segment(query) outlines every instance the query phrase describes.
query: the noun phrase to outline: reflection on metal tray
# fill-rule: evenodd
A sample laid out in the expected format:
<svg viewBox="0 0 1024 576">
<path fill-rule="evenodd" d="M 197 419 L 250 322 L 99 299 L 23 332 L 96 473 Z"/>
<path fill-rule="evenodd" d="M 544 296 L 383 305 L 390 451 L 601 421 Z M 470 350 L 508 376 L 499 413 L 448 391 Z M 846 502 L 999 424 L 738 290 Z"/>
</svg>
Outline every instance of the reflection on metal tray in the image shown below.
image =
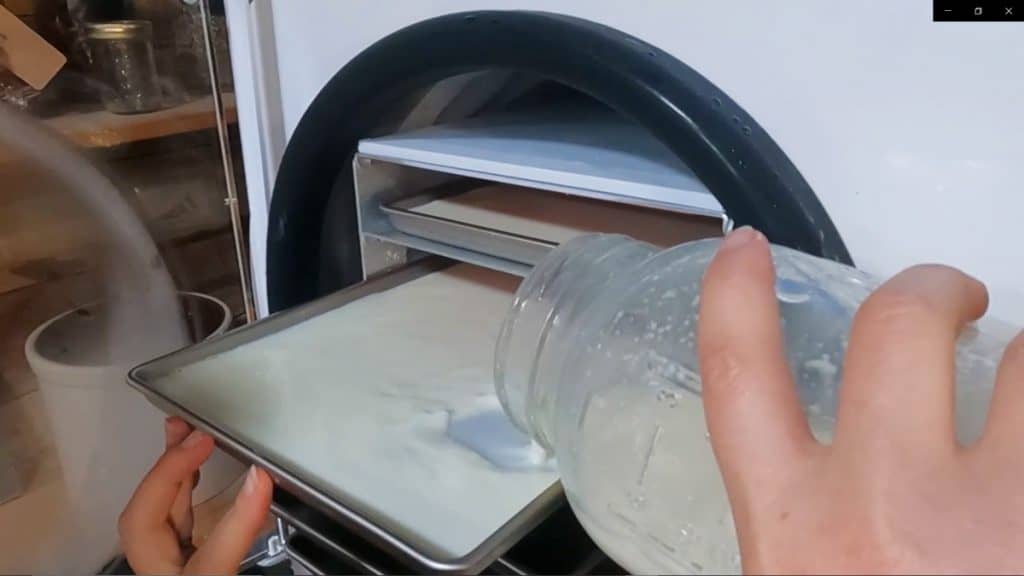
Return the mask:
<svg viewBox="0 0 1024 576">
<path fill-rule="evenodd" d="M 279 499 L 276 494 L 273 512 L 280 520 L 279 533 L 287 532 L 290 536 L 285 537 L 288 554 L 314 574 L 395 574 L 410 573 L 413 569 L 382 552 L 321 514 L 299 502 L 288 494 L 281 494 Z M 591 540 L 576 519 L 563 498 L 562 504 L 548 517 L 493 563 L 482 570 L 482 574 L 626 574 L 624 570 L 609 559 Z"/>
<path fill-rule="evenodd" d="M 265 468 L 275 480 L 277 487 L 301 502 L 344 526 L 389 554 L 419 568 L 431 571 L 478 572 L 487 567 L 549 515 L 562 501 L 562 487 L 556 482 L 543 490 L 475 548 L 461 557 L 450 558 L 403 535 L 398 535 L 378 518 L 366 512 L 364 504 L 346 500 L 317 480 L 306 476 L 274 450 L 247 442 L 244 435 L 232 430 L 193 407 L 189 407 L 154 384 L 164 376 L 214 356 L 255 342 L 373 294 L 384 292 L 448 268 L 450 262 L 437 258 L 427 258 L 292 310 L 268 318 L 217 338 L 152 361 L 132 370 L 129 375 L 130 383 L 156 405 L 169 414 L 180 416 L 191 424 L 213 435 L 220 446 L 242 460 Z M 239 404 L 246 402 L 244 398 L 238 398 Z"/>
<path fill-rule="evenodd" d="M 541 260 L 557 243 L 552 242 L 433 215 L 418 213 L 417 208 L 443 198 L 463 194 L 465 190 L 448 188 L 448 191 L 435 190 L 404 199 L 381 207 L 381 211 L 387 214 L 393 226 L 398 230 L 411 235 L 437 241 L 532 266 Z"/>
</svg>

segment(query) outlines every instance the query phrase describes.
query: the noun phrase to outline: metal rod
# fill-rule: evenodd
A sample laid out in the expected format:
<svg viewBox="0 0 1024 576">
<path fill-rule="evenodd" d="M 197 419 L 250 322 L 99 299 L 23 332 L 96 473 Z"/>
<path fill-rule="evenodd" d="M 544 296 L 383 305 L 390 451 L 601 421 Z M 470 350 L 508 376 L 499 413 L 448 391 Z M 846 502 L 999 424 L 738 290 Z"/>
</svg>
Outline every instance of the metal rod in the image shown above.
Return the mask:
<svg viewBox="0 0 1024 576">
<path fill-rule="evenodd" d="M 280 517 L 276 517 L 275 522 L 276 533 L 282 545 L 286 546 L 289 539 L 289 532 L 286 524 L 284 520 Z"/>
<path fill-rule="evenodd" d="M 244 239 L 245 237 L 235 180 L 234 165 L 231 152 L 229 132 L 224 113 L 222 96 L 220 90 L 218 67 L 216 60 L 211 27 L 211 15 L 208 0 L 200 0 L 201 19 L 215 115 L 217 125 L 218 139 L 225 176 L 226 197 L 225 203 L 229 209 L 246 320 L 250 324 L 256 317 L 251 286 L 248 252 Z"/>
</svg>

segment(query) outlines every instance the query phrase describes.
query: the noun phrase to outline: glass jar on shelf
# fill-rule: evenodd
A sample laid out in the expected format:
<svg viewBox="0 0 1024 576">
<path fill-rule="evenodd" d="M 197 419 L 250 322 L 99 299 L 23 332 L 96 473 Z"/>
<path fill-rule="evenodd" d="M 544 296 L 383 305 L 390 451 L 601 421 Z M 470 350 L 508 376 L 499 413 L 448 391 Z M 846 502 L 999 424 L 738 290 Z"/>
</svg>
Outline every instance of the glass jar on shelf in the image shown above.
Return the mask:
<svg viewBox="0 0 1024 576">
<path fill-rule="evenodd" d="M 86 25 L 86 35 L 94 75 L 100 83 L 101 100 L 109 111 L 120 114 L 128 114 L 157 111 L 165 106 L 156 67 L 152 38 L 152 23 L 141 20 L 121 20 L 110 22 L 94 22 Z"/>
</svg>

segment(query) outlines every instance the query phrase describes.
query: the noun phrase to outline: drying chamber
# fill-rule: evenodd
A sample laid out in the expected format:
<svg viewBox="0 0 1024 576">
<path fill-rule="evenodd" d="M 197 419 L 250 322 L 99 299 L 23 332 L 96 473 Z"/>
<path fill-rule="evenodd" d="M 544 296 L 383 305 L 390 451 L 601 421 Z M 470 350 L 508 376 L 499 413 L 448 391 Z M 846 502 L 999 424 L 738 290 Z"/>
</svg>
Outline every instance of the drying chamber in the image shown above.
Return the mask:
<svg viewBox="0 0 1024 576">
<path fill-rule="evenodd" d="M 373 381 L 374 366 L 404 383 L 418 378 L 398 374 L 392 364 L 413 364 L 426 380 L 449 369 L 474 371 L 488 362 L 488 340 L 511 288 L 554 245 L 584 231 L 621 232 L 666 245 L 752 224 L 780 244 L 884 274 L 926 259 L 960 266 L 989 283 L 997 313 L 1019 321 L 1024 305 L 1021 277 L 1012 272 L 1012 218 L 1021 210 L 1019 136 L 1024 130 L 1018 95 L 1024 81 L 1009 72 L 1024 43 L 1008 24 L 933 23 L 931 3 L 869 1 L 846 7 L 809 1 L 774 3 L 735 0 L 726 2 L 648 2 L 625 6 L 609 2 L 399 2 L 383 11 L 362 3 L 236 3 L 228 6 L 236 78 L 256 88 L 238 96 L 252 219 L 252 247 L 257 302 L 270 318 L 172 361 L 165 359 L 135 371 L 136 384 L 167 411 L 181 414 L 212 432 L 239 456 L 266 465 L 280 482 L 273 506 L 288 554 L 312 570 L 382 572 L 413 569 L 519 573 L 616 570 L 576 526 L 555 485 L 540 477 L 517 505 L 457 544 L 424 532 L 457 533 L 458 522 L 475 523 L 472 509 L 451 516 L 445 529 L 397 518 L 424 500 L 410 499 L 402 510 L 384 510 L 403 490 L 390 495 L 343 486 L 348 476 L 318 463 L 332 452 L 298 449 L 281 439 L 293 432 L 256 433 L 227 395 L 196 402 L 156 382 L 176 370 L 234 354 L 236 366 L 289 342 L 304 342 L 309 363 L 327 362 L 318 373 L 279 374 L 289 393 L 275 398 L 278 409 L 336 434 L 337 451 L 347 451 L 342 431 L 323 423 L 332 413 L 295 402 L 307 383 L 331 375 L 337 381 Z M 332 387 L 307 392 L 323 404 L 358 397 Z M 427 473 L 416 480 L 444 503 L 448 487 Z M 488 454 L 463 436 L 463 447 L 486 461 Z M 294 335 L 319 321 L 321 338 Z M 447 405 L 449 439 L 460 409 Z M 273 420 L 274 411 L 251 408 L 248 415 Z M 461 507 L 455 501 L 432 514 L 441 518 Z M 489 383 L 476 382 L 464 392 L 481 395 Z M 457 363 L 449 352 L 453 346 L 467 347 Z M 273 397 L 272 387 L 248 392 Z M 237 404 L 253 402 L 238 389 Z M 447 285 L 428 285 L 445 273 Z"/>
</svg>

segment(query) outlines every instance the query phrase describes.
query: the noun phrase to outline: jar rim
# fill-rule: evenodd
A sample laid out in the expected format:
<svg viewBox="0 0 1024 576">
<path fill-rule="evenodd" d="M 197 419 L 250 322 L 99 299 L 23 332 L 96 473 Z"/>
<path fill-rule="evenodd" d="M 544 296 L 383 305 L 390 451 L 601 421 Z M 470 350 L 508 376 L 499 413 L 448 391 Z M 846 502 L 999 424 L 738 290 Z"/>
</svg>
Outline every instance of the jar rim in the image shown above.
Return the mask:
<svg viewBox="0 0 1024 576">
<path fill-rule="evenodd" d="M 118 20 L 114 21 L 86 23 L 85 27 L 87 37 L 91 39 L 100 39 L 104 40 L 148 38 L 152 36 L 152 26 L 151 22 L 144 20 Z"/>
</svg>

